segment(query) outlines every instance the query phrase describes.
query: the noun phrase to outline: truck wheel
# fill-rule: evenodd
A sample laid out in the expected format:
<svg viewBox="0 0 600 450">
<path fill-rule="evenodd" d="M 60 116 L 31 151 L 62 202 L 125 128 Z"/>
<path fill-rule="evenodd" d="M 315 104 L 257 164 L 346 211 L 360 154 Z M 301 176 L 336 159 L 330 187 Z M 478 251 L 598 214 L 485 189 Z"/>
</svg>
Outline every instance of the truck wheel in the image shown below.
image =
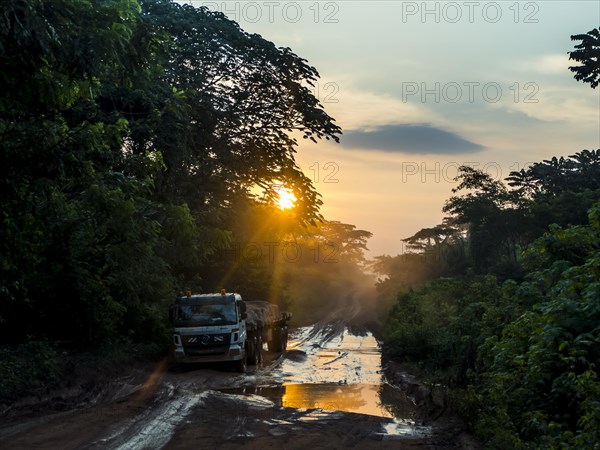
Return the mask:
<svg viewBox="0 0 600 450">
<path fill-rule="evenodd" d="M 281 330 L 280 328 L 276 328 L 273 332 L 272 340 L 268 342 L 269 346 L 268 344 L 269 351 L 276 352 L 280 352 L 281 346 Z"/>
<path fill-rule="evenodd" d="M 257 338 L 255 337 L 254 337 L 248 340 L 248 360 L 249 364 L 254 365 L 258 364 L 259 363 L 259 359 Z"/>
<path fill-rule="evenodd" d="M 284 326 L 279 329 L 279 339 L 277 352 L 283 352 L 286 350 L 287 344 L 287 328 Z"/>
<path fill-rule="evenodd" d="M 285 352 L 287 348 L 288 336 L 288 330 L 287 326 L 286 326 L 282 328 L 281 351 L 281 352 Z"/>
<path fill-rule="evenodd" d="M 278 329 L 276 330 L 272 330 L 271 335 L 271 339 L 267 341 L 267 347 L 270 352 L 277 352 L 278 350 Z"/>
<path fill-rule="evenodd" d="M 236 371 L 242 373 L 246 373 L 247 369 L 247 358 L 245 353 L 240 360 L 236 361 L 235 365 Z"/>
<path fill-rule="evenodd" d="M 263 345 L 262 336 L 259 336 L 257 339 L 257 347 L 256 351 L 257 357 L 257 364 L 258 364 L 262 363 L 263 359 Z"/>
<path fill-rule="evenodd" d="M 281 352 L 285 351 L 287 344 L 287 327 L 279 327 L 274 333 L 273 341 L 272 345 L 273 349 L 272 351 L 277 352 Z"/>
</svg>

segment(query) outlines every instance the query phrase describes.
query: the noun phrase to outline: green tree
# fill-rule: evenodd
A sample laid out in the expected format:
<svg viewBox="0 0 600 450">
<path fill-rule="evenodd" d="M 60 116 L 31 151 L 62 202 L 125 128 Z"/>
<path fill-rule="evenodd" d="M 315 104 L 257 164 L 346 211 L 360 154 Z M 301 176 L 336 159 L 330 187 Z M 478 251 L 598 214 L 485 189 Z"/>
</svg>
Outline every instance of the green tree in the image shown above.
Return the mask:
<svg viewBox="0 0 600 450">
<path fill-rule="evenodd" d="M 259 36 L 248 34 L 221 14 L 165 0 L 138 2 L 131 0 L 33 1 L 9 0 L 3 4 L 0 16 L 0 138 L 0 202 L 2 214 L 0 245 L 3 271 L 0 277 L 0 340 L 20 342 L 28 335 L 70 340 L 95 346 L 119 338 L 163 340 L 166 306 L 177 290 L 191 285 L 201 287 L 215 282 L 207 268 L 211 255 L 230 244 L 237 220 L 235 203 L 254 201 L 250 190 L 257 184 L 273 192 L 276 181 L 292 188 L 299 202 L 293 220 L 304 224 L 319 219 L 319 195 L 294 161 L 297 138 L 337 140 L 340 130 L 308 89 L 318 76 L 316 70 L 287 48 L 279 48 Z"/>
<path fill-rule="evenodd" d="M 131 113 L 130 124 L 139 132 L 132 136 L 132 152 L 159 151 L 163 156 L 165 169 L 157 180 L 158 193 L 177 203 L 186 202 L 194 213 L 228 207 L 237 195 L 246 195 L 257 185 L 274 193 L 274 186 L 279 183 L 292 188 L 297 199 L 298 218 L 309 222 L 318 218 L 319 198 L 309 179 L 303 175 L 294 158 L 297 141 L 294 133 L 314 141 L 321 138 L 337 140 L 340 129 L 327 114 L 308 88 L 318 79 L 318 72 L 288 48 L 279 48 L 259 35 L 247 33 L 221 13 L 163 0 L 147 0 L 142 3 L 144 21 L 151 25 L 157 37 L 165 32 L 171 39 L 163 53 L 165 69 L 157 78 L 175 92 L 168 99 L 162 97 L 163 89 L 156 90 L 160 95 L 154 103 L 162 112 L 158 117 L 148 117 L 142 104 Z"/>
<path fill-rule="evenodd" d="M 569 53 L 569 59 L 582 63 L 582 65 L 569 67 L 569 70 L 575 73 L 574 77 L 577 81 L 581 81 L 585 83 L 590 83 L 591 87 L 595 89 L 600 82 L 600 29 L 596 28 L 584 34 L 572 35 L 570 40 L 577 40 L 582 42 L 574 47 L 577 49 Z"/>
<path fill-rule="evenodd" d="M 527 217 L 522 198 L 507 189 L 501 181 L 495 180 L 487 173 L 467 166 L 460 166 L 457 178 L 460 182 L 458 186 L 452 189 L 453 193 L 467 190 L 466 194 L 451 197 L 443 207 L 443 211 L 450 214 L 456 225 L 467 225 L 468 254 L 475 269 L 481 272 L 494 268 L 499 271 L 509 275 L 518 274 L 519 269 L 517 260 L 519 248 L 524 241 L 523 225 L 527 223 Z"/>
<path fill-rule="evenodd" d="M 3 225 L 0 231 L 3 270 L 1 279 L 0 334 L 4 342 L 19 341 L 27 335 L 97 342 L 115 333 L 125 316 L 127 299 L 114 299 L 109 279 L 126 268 L 106 263 L 115 249 L 113 237 L 95 233 L 95 225 L 111 223 L 116 236 L 146 237 L 150 249 L 156 244 L 153 222 L 145 223 L 148 215 L 146 205 L 151 186 L 148 180 L 129 177 L 113 170 L 113 155 L 119 152 L 128 129 L 126 121 L 116 117 L 110 121 L 98 120 L 96 99 L 106 79 L 129 85 L 137 72 L 135 63 L 148 54 L 145 47 L 135 48 L 132 40 L 138 31 L 139 4 L 130 1 L 96 2 L 31 1 L 25 2 L 14 0 L 3 4 L 0 39 L 3 56 L 1 63 L 0 133 L 2 137 L 0 176 Z M 141 249 L 134 240 L 126 237 L 120 248 Z M 133 282 L 131 287 L 157 285 L 148 279 L 146 283 Z M 129 219 L 121 223 L 115 223 L 112 213 Z M 151 298 L 165 294 L 150 288 Z M 156 271 L 150 271 L 145 277 L 157 276 Z M 125 229 L 133 222 L 134 229 Z"/>
<path fill-rule="evenodd" d="M 529 167 L 518 172 L 512 172 L 507 179 L 508 184 L 515 189 L 515 194 L 529 200 L 530 222 L 530 238 L 533 239 L 543 233 L 549 225 L 555 223 L 562 226 L 583 224 L 587 222 L 587 212 L 600 197 L 600 150 L 583 150 L 567 157 L 556 157 L 533 164 Z"/>
</svg>

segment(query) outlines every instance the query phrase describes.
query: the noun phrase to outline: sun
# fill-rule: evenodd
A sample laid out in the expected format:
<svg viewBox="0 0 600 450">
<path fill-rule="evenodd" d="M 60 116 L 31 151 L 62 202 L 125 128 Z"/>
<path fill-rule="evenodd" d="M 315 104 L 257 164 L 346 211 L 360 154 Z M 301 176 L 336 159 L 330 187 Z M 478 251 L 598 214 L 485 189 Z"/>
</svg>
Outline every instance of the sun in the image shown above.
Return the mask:
<svg viewBox="0 0 600 450">
<path fill-rule="evenodd" d="M 277 203 L 280 209 L 284 210 L 293 208 L 297 199 L 291 191 L 285 188 L 281 188 L 277 190 L 278 194 L 278 198 Z"/>
</svg>

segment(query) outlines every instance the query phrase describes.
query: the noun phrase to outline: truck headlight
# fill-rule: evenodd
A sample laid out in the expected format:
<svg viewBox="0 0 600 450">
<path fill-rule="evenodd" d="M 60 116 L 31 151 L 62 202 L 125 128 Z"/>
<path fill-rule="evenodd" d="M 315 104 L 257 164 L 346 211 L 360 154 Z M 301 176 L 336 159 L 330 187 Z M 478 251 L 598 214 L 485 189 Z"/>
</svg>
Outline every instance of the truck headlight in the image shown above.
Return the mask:
<svg viewBox="0 0 600 450">
<path fill-rule="evenodd" d="M 181 346 L 181 339 L 180 335 L 176 334 L 174 335 L 173 336 L 173 343 L 177 346 Z"/>
</svg>

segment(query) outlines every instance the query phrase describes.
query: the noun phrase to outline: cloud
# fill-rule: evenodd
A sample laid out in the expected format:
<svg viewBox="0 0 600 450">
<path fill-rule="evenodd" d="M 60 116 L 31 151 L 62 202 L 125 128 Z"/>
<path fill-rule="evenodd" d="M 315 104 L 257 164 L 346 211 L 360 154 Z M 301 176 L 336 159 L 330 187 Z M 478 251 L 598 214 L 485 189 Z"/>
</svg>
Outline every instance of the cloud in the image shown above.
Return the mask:
<svg viewBox="0 0 600 450">
<path fill-rule="evenodd" d="M 515 66 L 531 76 L 531 74 L 554 75 L 567 75 L 571 78 L 572 74 L 568 69 L 569 66 L 578 65 L 575 61 L 569 59 L 569 55 L 565 53 L 563 54 L 558 53 L 554 54 L 547 54 L 515 63 Z"/>
<path fill-rule="evenodd" d="M 417 154 L 449 154 L 474 153 L 483 150 L 484 146 L 467 140 L 454 133 L 450 132 L 425 124 L 402 124 L 398 125 L 387 125 L 371 131 L 363 131 L 357 130 L 345 132 L 340 143 L 346 148 L 355 149 L 378 150 L 390 152 Z"/>
<path fill-rule="evenodd" d="M 392 92 L 380 93 L 362 90 L 355 87 L 353 81 L 340 75 L 335 78 L 321 79 L 320 84 L 320 98 L 326 110 L 344 130 L 367 129 L 373 130 L 379 127 L 391 124 L 418 123 L 444 120 L 428 104 L 403 102 L 400 93 L 396 95 Z M 336 91 L 324 89 L 331 86 L 337 87 Z M 326 94 L 332 94 L 329 99 Z"/>
</svg>

